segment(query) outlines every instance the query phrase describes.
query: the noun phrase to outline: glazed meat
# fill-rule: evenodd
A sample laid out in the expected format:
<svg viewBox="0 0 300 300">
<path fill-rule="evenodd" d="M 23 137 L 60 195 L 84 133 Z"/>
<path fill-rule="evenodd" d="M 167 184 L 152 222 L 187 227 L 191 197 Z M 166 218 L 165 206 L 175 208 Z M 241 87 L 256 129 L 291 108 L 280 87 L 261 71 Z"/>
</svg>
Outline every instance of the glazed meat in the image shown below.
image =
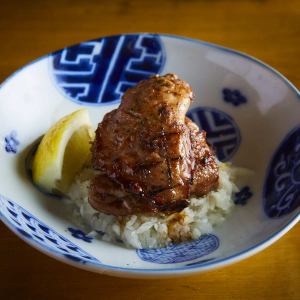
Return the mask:
<svg viewBox="0 0 300 300">
<path fill-rule="evenodd" d="M 194 157 L 192 168 L 191 181 L 191 187 L 190 191 L 191 195 L 201 196 L 206 194 L 217 186 L 218 180 L 218 167 L 215 158 L 212 154 L 212 152 L 206 142 L 206 131 L 200 131 L 197 125 L 188 118 L 186 118 L 186 124 L 190 131 L 190 136 L 191 140 L 192 150 Z"/>
<path fill-rule="evenodd" d="M 198 126 L 185 116 L 192 98 L 192 92 L 189 85 L 172 74 L 168 74 L 164 76 L 156 76 L 141 82 L 137 86 L 126 91 L 119 108 L 105 115 L 104 119 L 98 126 L 92 149 L 92 162 L 93 168 L 100 171 L 102 175 L 97 175 L 91 182 L 89 197 L 89 202 L 96 210 L 115 215 L 126 215 L 149 212 L 155 213 L 159 212 L 170 213 L 182 210 L 188 205 L 191 193 L 197 196 L 203 195 L 216 187 L 218 180 L 218 167 L 210 149 L 206 143 L 205 132 L 200 132 Z"/>
</svg>

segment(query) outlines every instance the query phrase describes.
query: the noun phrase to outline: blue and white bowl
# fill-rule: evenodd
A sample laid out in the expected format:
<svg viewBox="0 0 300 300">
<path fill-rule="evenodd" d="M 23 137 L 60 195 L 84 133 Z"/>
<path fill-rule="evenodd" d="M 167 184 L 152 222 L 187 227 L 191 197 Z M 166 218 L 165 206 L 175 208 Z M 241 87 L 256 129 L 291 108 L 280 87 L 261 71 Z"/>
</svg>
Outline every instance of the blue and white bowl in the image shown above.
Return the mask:
<svg viewBox="0 0 300 300">
<path fill-rule="evenodd" d="M 298 90 L 278 72 L 256 59 L 229 49 L 199 41 L 174 36 L 150 34 L 130 34 L 101 38 L 69 47 L 38 59 L 15 73 L 0 86 L 0 218 L 16 234 L 37 249 L 61 261 L 92 271 L 126 277 L 163 277 L 194 273 L 226 265 L 247 257 L 267 247 L 283 235 L 299 220 L 300 204 L 300 95 Z M 213 145 L 220 160 L 231 161 L 236 165 L 253 170 L 255 174 L 235 196 L 236 207 L 226 222 L 216 228 L 214 233 L 203 236 L 198 240 L 155 250 L 132 250 L 104 242 L 92 236 L 87 235 L 73 224 L 69 215 L 62 210 L 61 200 L 43 194 L 32 185 L 24 167 L 26 157 L 33 142 L 61 117 L 83 106 L 87 107 L 95 126 L 107 112 L 117 107 L 125 90 L 139 81 L 157 73 L 164 74 L 169 72 L 175 73 L 191 84 L 196 96 L 189 113 L 191 118 L 207 131 L 208 140 Z"/>
</svg>

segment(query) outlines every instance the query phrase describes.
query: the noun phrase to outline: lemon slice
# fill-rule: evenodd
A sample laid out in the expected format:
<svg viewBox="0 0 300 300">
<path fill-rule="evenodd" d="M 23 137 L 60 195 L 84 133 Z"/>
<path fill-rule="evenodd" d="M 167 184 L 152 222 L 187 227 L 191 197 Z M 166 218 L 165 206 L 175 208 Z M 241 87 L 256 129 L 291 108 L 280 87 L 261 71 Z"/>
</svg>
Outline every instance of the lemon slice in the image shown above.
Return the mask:
<svg viewBox="0 0 300 300">
<path fill-rule="evenodd" d="M 64 117 L 51 127 L 41 140 L 33 160 L 32 168 L 33 182 L 44 190 L 51 193 L 59 191 L 59 192 L 66 193 L 75 176 L 83 167 L 90 157 L 90 147 L 94 136 L 87 109 L 80 109 Z"/>
</svg>

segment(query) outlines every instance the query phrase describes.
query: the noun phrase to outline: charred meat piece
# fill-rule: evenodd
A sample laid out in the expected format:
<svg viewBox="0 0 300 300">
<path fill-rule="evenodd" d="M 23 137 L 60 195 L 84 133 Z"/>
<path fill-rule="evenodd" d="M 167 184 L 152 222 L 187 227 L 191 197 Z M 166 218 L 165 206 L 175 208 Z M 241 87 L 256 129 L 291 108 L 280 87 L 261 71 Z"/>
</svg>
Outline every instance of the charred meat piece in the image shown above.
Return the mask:
<svg viewBox="0 0 300 300">
<path fill-rule="evenodd" d="M 197 196 L 205 194 L 212 189 L 216 187 L 218 179 L 218 168 L 213 156 L 205 140 L 205 132 L 200 133 L 198 127 L 190 120 L 185 117 L 192 98 L 192 92 L 189 85 L 172 74 L 168 74 L 164 76 L 156 76 L 141 82 L 137 86 L 126 91 L 119 108 L 107 114 L 96 130 L 96 136 L 92 149 L 92 162 L 93 168 L 100 171 L 104 175 L 99 175 L 92 180 L 90 189 L 89 202 L 97 210 L 116 215 L 127 215 L 146 212 L 161 212 L 170 213 L 181 210 L 188 205 L 191 192 Z"/>
<path fill-rule="evenodd" d="M 104 213 L 111 214 L 118 216 L 122 216 L 140 213 L 156 213 L 160 212 L 169 213 L 176 211 L 180 211 L 188 205 L 187 200 L 176 201 L 169 203 L 165 206 L 159 205 L 153 199 L 144 197 L 141 195 L 127 193 L 121 186 L 121 185 L 110 179 L 105 175 L 97 175 L 92 179 L 89 197 L 90 204 L 96 209 Z M 167 189 L 164 193 L 169 193 L 171 189 Z"/>
<path fill-rule="evenodd" d="M 200 196 L 205 195 L 213 189 L 218 186 L 219 173 L 218 166 L 210 148 L 209 147 L 206 142 L 206 131 L 200 131 L 197 125 L 188 118 L 186 116 L 186 124 L 190 131 L 192 149 L 194 156 L 192 171 L 191 182 L 191 195 Z"/>
</svg>

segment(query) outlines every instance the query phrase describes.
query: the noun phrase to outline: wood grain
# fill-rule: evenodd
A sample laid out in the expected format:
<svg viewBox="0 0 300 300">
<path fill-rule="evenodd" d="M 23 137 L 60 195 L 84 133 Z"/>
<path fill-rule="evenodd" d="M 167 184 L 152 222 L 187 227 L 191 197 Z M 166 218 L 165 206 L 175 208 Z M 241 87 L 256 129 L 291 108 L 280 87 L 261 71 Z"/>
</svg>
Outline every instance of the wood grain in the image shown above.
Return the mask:
<svg viewBox="0 0 300 300">
<path fill-rule="evenodd" d="M 28 62 L 44 54 L 71 44 L 105 35 L 124 32 L 159 32 L 176 34 L 196 38 L 234 48 L 252 55 L 268 63 L 288 77 L 296 86 L 300 87 L 300 1 L 248 1 L 196 0 L 182 1 L 176 0 L 162 1 L 82 1 L 74 0 L 52 1 L 10 1 L 0 1 L 0 35 L 1 39 L 0 56 L 0 81 Z M 76 269 L 56 261 L 40 253 L 26 245 L 0 223 L 0 299 L 174 299 L 299 299 L 300 287 L 300 228 L 299 224 L 273 246 L 251 258 L 226 268 L 190 277 L 170 280 L 155 280 L 149 281 L 121 279 L 103 276 Z"/>
</svg>

